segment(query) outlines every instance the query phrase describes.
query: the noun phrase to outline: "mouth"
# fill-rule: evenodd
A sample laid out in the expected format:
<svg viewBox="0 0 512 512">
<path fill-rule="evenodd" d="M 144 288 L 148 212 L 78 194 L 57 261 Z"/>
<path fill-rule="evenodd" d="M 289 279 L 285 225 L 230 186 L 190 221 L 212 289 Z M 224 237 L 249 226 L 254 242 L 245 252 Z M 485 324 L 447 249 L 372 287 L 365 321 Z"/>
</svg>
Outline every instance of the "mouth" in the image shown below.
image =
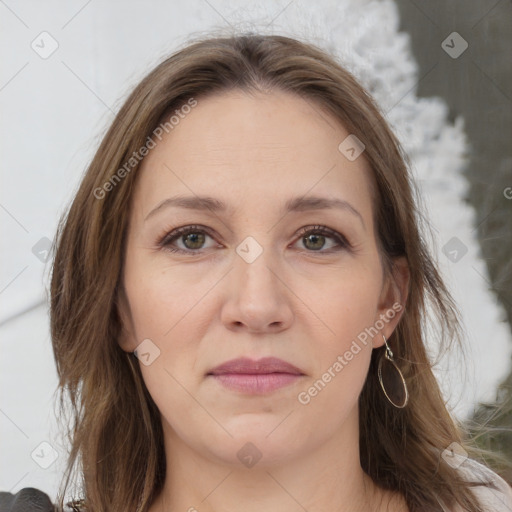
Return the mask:
<svg viewBox="0 0 512 512">
<path fill-rule="evenodd" d="M 281 359 L 273 357 L 268 357 L 257 360 L 253 360 L 249 358 L 244 357 L 228 361 L 216 367 L 206 374 L 208 375 L 241 374 L 261 375 L 265 374 L 280 373 L 294 375 L 303 375 L 303 372 L 295 366 Z"/>
<path fill-rule="evenodd" d="M 222 385 L 222 386 L 231 390 L 247 394 L 266 394 L 297 382 L 304 374 L 299 368 L 283 360 L 271 357 L 267 357 L 256 361 L 248 358 L 240 358 L 231 360 L 216 367 L 206 374 L 207 377 L 211 377 Z"/>
</svg>

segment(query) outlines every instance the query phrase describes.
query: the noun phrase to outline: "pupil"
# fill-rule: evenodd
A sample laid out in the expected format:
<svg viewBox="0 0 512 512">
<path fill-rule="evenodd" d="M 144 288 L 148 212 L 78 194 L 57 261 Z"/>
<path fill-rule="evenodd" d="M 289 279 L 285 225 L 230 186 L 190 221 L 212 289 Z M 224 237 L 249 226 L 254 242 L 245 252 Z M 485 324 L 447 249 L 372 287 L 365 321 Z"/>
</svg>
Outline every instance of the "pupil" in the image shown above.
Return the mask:
<svg viewBox="0 0 512 512">
<path fill-rule="evenodd" d="M 189 248 L 198 248 L 204 243 L 203 237 L 204 239 L 204 234 L 194 233 L 190 233 L 186 235 L 185 236 L 184 244 Z M 187 241 L 192 243 L 192 247 L 188 246 Z"/>
<path fill-rule="evenodd" d="M 306 237 L 305 236 L 305 240 L 312 241 L 314 246 L 315 245 L 317 244 L 319 240 L 323 239 L 325 237 L 322 235 L 317 235 L 313 234 Z M 315 250 L 320 249 L 323 247 L 323 243 L 321 243 L 321 244 L 315 247 L 310 247 Z"/>
</svg>

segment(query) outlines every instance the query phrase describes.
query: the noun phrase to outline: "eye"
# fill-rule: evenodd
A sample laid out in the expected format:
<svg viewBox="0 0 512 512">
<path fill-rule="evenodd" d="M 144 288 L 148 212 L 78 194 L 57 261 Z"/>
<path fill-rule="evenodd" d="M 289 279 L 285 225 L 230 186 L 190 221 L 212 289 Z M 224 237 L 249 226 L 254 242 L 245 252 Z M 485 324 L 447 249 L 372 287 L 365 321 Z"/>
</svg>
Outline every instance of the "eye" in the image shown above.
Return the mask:
<svg viewBox="0 0 512 512">
<path fill-rule="evenodd" d="M 342 250 L 351 250 L 351 245 L 343 235 L 325 226 L 318 225 L 316 226 L 308 226 L 301 229 L 298 234 L 301 238 L 300 240 L 309 251 L 307 252 L 314 252 L 329 253 Z M 327 248 L 327 250 L 323 250 L 328 239 L 334 240 L 334 244 Z"/>
<path fill-rule="evenodd" d="M 178 228 L 166 234 L 159 240 L 158 245 L 171 252 L 177 253 L 188 254 L 199 253 L 198 249 L 204 249 L 203 245 L 205 242 L 206 238 L 212 238 L 204 227 L 193 225 Z M 175 241 L 182 244 L 182 246 L 174 246 Z"/>
</svg>

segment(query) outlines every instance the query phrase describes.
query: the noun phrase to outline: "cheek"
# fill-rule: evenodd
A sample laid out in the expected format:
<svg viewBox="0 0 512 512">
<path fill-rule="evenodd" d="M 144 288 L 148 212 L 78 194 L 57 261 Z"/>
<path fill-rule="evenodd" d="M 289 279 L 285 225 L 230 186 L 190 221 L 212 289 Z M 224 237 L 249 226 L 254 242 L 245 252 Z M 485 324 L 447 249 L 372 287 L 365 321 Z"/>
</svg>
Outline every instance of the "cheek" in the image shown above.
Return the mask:
<svg viewBox="0 0 512 512">
<path fill-rule="evenodd" d="M 295 290 L 298 296 L 308 298 L 304 301 L 311 310 L 310 314 L 312 318 L 316 317 L 325 329 L 325 334 L 322 338 L 328 346 L 335 350 L 342 349 L 367 328 L 373 326 L 378 317 L 377 313 L 381 288 L 381 280 L 380 267 L 372 266 L 359 266 L 353 265 L 324 276 L 316 281 L 317 286 L 311 286 L 311 282 L 304 281 L 301 286 Z"/>
<path fill-rule="evenodd" d="M 127 267 L 125 283 L 125 287 L 130 298 L 130 306 L 138 338 L 153 337 L 164 342 L 170 339 L 176 339 L 179 332 L 190 318 L 199 316 L 201 312 L 201 304 L 210 288 L 214 285 L 216 280 L 211 272 L 205 272 L 199 269 L 195 271 L 191 267 L 181 266 L 157 265 L 150 261 L 134 261 L 132 265 Z"/>
<path fill-rule="evenodd" d="M 161 264 L 157 267 L 153 261 L 138 261 L 134 258 L 126 264 L 125 287 L 129 299 L 137 345 L 148 338 L 154 345 L 153 349 L 157 356 L 150 365 L 144 365 L 142 358 L 140 365 L 145 384 L 157 405 L 161 411 L 171 411 L 178 407 L 182 410 L 187 410 L 192 406 L 190 396 L 184 389 L 195 389 L 202 379 L 201 342 L 206 336 L 212 312 L 206 309 L 212 297 L 215 284 L 221 278 L 206 270 L 193 269 L 192 265 L 171 266 Z"/>
<path fill-rule="evenodd" d="M 316 387 L 323 397 L 316 400 L 318 404 L 343 408 L 343 401 L 339 397 L 344 397 L 351 401 L 355 400 L 364 383 L 367 373 L 373 347 L 372 340 L 374 333 L 371 329 L 378 318 L 377 314 L 381 282 L 380 267 L 371 266 L 358 269 L 353 267 L 348 272 L 340 272 L 339 278 L 323 281 L 316 294 L 309 294 L 309 302 L 320 323 L 315 320 L 316 327 L 310 332 L 308 338 L 316 340 L 312 350 L 312 356 L 316 361 L 313 384 L 318 378 L 321 382 Z M 311 388 L 311 393 L 307 392 L 312 398 L 318 392 Z"/>
<path fill-rule="evenodd" d="M 315 362 L 315 370 L 298 394 L 297 400 L 303 413 L 308 420 L 318 424 L 319 429 L 328 429 L 333 435 L 340 423 L 344 421 L 356 405 L 360 393 L 367 377 L 373 347 L 371 337 L 366 330 L 373 326 L 377 318 L 378 290 L 379 279 L 363 279 L 356 274 L 346 275 L 346 279 L 336 284 L 325 285 L 318 297 L 312 298 L 312 304 L 317 304 L 318 314 L 322 321 L 322 336 L 314 336 L 315 344 L 312 348 L 311 357 Z M 326 409 L 330 411 L 328 421 L 325 416 Z M 314 418 L 323 418 L 321 421 Z"/>
<path fill-rule="evenodd" d="M 140 364 L 142 375 L 149 392 L 164 417 L 169 419 L 174 417 L 174 411 L 179 410 L 187 414 L 198 414 L 197 406 L 187 390 L 194 390 L 200 378 L 197 368 L 200 349 L 200 340 L 204 338 L 204 329 L 207 329 L 207 322 L 201 322 L 205 316 L 203 298 L 209 287 L 207 280 L 199 283 L 189 279 L 178 271 L 161 270 L 153 271 L 149 265 L 137 276 L 132 275 L 131 288 L 126 290 L 131 293 L 130 305 L 136 333 L 139 341 L 148 338 L 157 346 L 158 357 L 149 365 Z M 205 421 L 204 417 L 199 417 L 198 422 Z"/>
</svg>

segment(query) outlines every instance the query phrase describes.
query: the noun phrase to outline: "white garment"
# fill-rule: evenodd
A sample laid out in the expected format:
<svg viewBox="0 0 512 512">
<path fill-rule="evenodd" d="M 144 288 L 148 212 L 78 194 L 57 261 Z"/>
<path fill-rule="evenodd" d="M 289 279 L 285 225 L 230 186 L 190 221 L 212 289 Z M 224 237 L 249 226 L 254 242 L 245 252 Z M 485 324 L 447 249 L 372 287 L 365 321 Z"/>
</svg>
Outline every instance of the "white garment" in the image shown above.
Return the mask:
<svg viewBox="0 0 512 512">
<path fill-rule="evenodd" d="M 479 499 L 486 512 L 512 512 L 512 489 L 503 478 L 487 467 L 472 459 L 466 458 L 460 465 L 458 469 L 462 474 L 465 480 L 476 482 L 479 481 L 483 482 L 492 481 L 498 489 L 491 488 L 485 485 L 471 486 L 472 490 Z M 446 512 L 465 512 L 460 505 L 450 510 L 441 504 Z"/>
</svg>

